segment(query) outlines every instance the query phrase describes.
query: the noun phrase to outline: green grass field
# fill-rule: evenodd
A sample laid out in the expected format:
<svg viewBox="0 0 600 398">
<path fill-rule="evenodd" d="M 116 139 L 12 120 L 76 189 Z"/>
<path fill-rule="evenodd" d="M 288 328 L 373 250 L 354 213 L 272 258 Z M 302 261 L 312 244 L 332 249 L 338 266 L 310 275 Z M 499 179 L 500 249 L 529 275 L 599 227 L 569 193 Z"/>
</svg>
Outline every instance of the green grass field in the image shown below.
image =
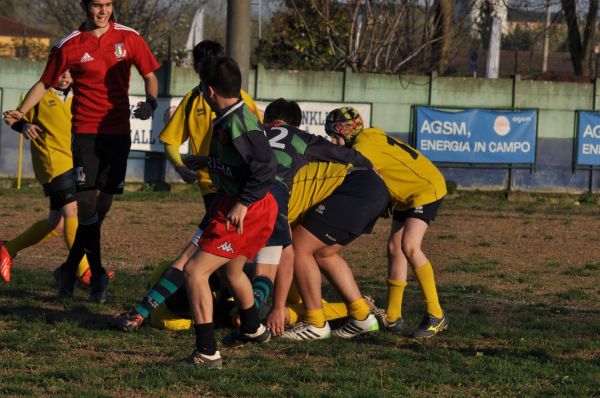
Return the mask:
<svg viewBox="0 0 600 398">
<path fill-rule="evenodd" d="M 397 397 L 401 396 L 470 397 L 585 397 L 600 396 L 600 257 L 597 239 L 589 244 L 589 254 L 572 262 L 545 250 L 565 242 L 564 229 L 578 222 L 592 240 L 600 229 L 587 225 L 599 215 L 597 204 L 572 205 L 572 199 L 542 197 L 511 201 L 498 194 L 463 193 L 446 201 L 439 219 L 432 226 L 427 243 L 436 270 L 440 296 L 451 323 L 449 329 L 433 339 L 421 341 L 384 332 L 373 333 L 350 341 L 337 340 L 297 343 L 276 339 L 264 346 L 247 346 L 235 349 L 220 348 L 225 362 L 222 370 L 195 368 L 182 361 L 193 350 L 193 332 L 167 332 L 146 326 L 137 332 L 128 334 L 106 329 L 106 316 L 130 308 L 145 292 L 150 269 L 162 261 L 168 261 L 181 247 L 180 241 L 171 244 L 172 250 L 156 254 L 143 253 L 167 228 L 142 237 L 132 231 L 154 228 L 155 220 L 127 210 L 138 203 L 191 206 L 199 199 L 196 191 L 168 194 L 145 192 L 128 193 L 115 203 L 113 221 L 107 220 L 109 235 L 104 234 L 105 262 L 118 271 L 105 306 L 86 302 L 87 291 L 79 289 L 74 300 L 57 299 L 51 272 L 66 252 L 58 240 L 25 250 L 15 261 L 11 284 L 0 284 L 0 397 L 195 397 L 199 396 L 250 397 Z M 375 297 L 379 304 L 385 303 L 385 242 L 387 223 L 383 219 L 373 235 L 348 248 L 345 254 L 364 292 Z M 9 188 L 0 188 L 0 237 L 14 234 L 32 220 L 45 214 L 45 202 L 34 185 L 18 193 Z M 410 329 L 419 324 L 423 308 L 418 283 L 410 283 L 405 297 L 404 318 Z M 517 248 L 510 257 L 503 251 L 513 240 L 490 231 L 493 225 L 509 221 L 520 227 L 507 231 L 526 247 L 540 245 L 536 258 Z M 130 267 L 131 256 L 112 241 L 121 239 L 132 240 L 143 258 Z M 489 224 L 490 237 L 474 231 L 475 238 L 469 238 L 470 225 Z M 195 215 L 183 217 L 181 231 L 193 232 Z M 539 223 L 538 233 L 528 230 Z M 335 297 L 326 286 L 326 297 Z M 229 331 L 219 330 L 219 338 Z M 133 219 L 142 225 L 127 223 Z"/>
</svg>

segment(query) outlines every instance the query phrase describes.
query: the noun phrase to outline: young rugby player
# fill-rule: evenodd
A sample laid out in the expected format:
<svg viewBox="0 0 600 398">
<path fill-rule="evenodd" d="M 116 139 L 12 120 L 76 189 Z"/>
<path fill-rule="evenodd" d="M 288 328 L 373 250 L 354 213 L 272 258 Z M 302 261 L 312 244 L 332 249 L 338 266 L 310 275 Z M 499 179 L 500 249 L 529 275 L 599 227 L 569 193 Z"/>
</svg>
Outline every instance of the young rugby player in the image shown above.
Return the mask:
<svg viewBox="0 0 600 398">
<path fill-rule="evenodd" d="M 179 152 L 179 148 L 184 142 L 189 141 L 191 155 L 208 156 L 215 114 L 201 94 L 199 85 L 185 95 L 172 117 L 158 137 L 164 143 L 165 154 L 177 172 L 186 183 L 192 183 L 196 181 L 200 187 L 206 213 L 189 243 L 183 250 L 179 256 L 163 274 L 157 283 L 153 285 L 146 296 L 131 310 L 112 317 L 108 321 L 109 326 L 124 331 L 130 331 L 138 329 L 153 310 L 157 308 L 172 294 L 184 284 L 183 269 L 185 264 L 197 248 L 198 241 L 209 219 L 208 214 L 215 197 L 216 193 L 205 166 L 197 171 L 190 170 L 185 164 Z M 223 48 L 219 43 L 209 40 L 203 40 L 195 46 L 192 53 L 194 65 L 194 69 L 198 74 L 200 63 L 209 56 L 222 56 Z M 252 112 L 262 121 L 260 113 L 256 105 L 252 99 L 244 90 L 240 90 L 241 98 Z M 254 282 L 256 292 L 263 292 L 262 282 L 260 278 Z M 153 321 L 157 322 L 158 315 L 154 314 Z"/>
<path fill-rule="evenodd" d="M 0 241 L 0 275 L 6 282 L 10 282 L 10 273 L 14 258 L 19 251 L 52 237 L 58 236 L 62 233 L 68 249 L 72 246 L 77 228 L 77 208 L 75 196 L 75 178 L 71 150 L 71 110 L 72 96 L 71 85 L 73 81 L 68 69 L 58 79 L 58 89 L 51 88 L 37 105 L 24 115 L 22 120 L 10 126 L 31 141 L 30 148 L 35 177 L 43 187 L 45 196 L 50 198 L 50 211 L 47 219 L 39 220 L 18 236 L 6 242 Z M 85 255 L 77 268 L 77 276 L 83 284 L 89 285 L 91 273 Z"/>
<path fill-rule="evenodd" d="M 285 338 L 296 340 L 326 339 L 333 335 L 344 338 L 349 338 L 379 329 L 378 321 L 360 292 L 350 268 L 340 254 L 341 249 L 362 234 L 370 232 L 377 219 L 386 209 L 388 201 L 387 189 L 379 176 L 372 170 L 351 168 L 343 176 L 343 182 L 339 184 L 340 178 L 324 179 L 316 179 L 317 185 L 326 185 L 315 189 L 321 191 L 327 191 L 327 185 L 337 185 L 331 194 L 324 200 L 309 210 L 300 223 L 293 231 L 293 244 L 294 252 L 293 275 L 299 291 L 305 311 L 304 321 L 281 335 Z M 326 275 L 346 304 L 349 318 L 344 325 L 332 332 L 323 307 L 321 292 L 321 270 Z M 277 287 L 274 297 L 273 309 L 279 308 L 290 281 L 289 268 L 280 266 L 277 277 L 282 279 L 282 293 Z M 347 217 L 350 211 L 353 217 Z"/>
<path fill-rule="evenodd" d="M 362 119 L 357 111 L 349 106 L 331 111 L 326 118 L 325 131 L 337 144 L 352 147 L 367 157 L 384 180 L 390 195 L 390 201 L 393 208 L 393 221 L 388 244 L 388 302 L 386 312 L 389 323 L 387 330 L 400 333 L 404 326 L 401 312 L 403 293 L 407 283 L 407 265 L 410 264 L 420 285 L 427 308 L 427 312 L 418 328 L 414 331 L 413 336 L 419 338 L 431 337 L 448 327 L 448 318 L 439 303 L 432 266 L 422 250 L 421 244 L 430 222 L 434 220 L 442 200 L 446 193 L 445 179 L 435 165 L 414 148 L 385 134 L 382 130 L 375 128 L 364 128 Z"/>
<path fill-rule="evenodd" d="M 276 202 L 269 190 L 273 182 L 276 170 L 276 161 L 259 121 L 239 97 L 241 86 L 241 74 L 234 60 L 224 57 L 209 57 L 200 64 L 200 72 L 202 95 L 216 113 L 207 164 L 211 179 L 219 194 L 213 207 L 213 214 L 198 243 L 198 248 L 184 266 L 187 292 L 193 316 L 196 336 L 196 349 L 189 358 L 192 364 L 218 367 L 222 365 L 222 359 L 217 347 L 214 331 L 213 314 L 213 299 L 208 280 L 211 274 L 223 266 L 228 284 L 240 308 L 240 330 L 226 338 L 226 344 L 234 345 L 252 342 L 264 343 L 270 339 L 270 331 L 260 323 L 250 281 L 242 270 L 246 260 L 254 257 L 260 248 L 264 246 L 273 229 L 277 212 Z"/>
<path fill-rule="evenodd" d="M 133 113 L 136 118 L 148 119 L 156 108 L 158 81 L 154 73 L 160 66 L 142 37 L 134 29 L 112 22 L 113 0 L 82 0 L 80 4 L 87 17 L 84 24 L 56 44 L 51 53 L 41 79 L 29 91 L 18 109 L 5 113 L 5 121 L 11 125 L 19 120 L 40 101 L 50 87 L 56 87 L 59 77 L 69 68 L 75 83 L 72 111 L 73 153 L 73 163 L 77 180 L 78 227 L 73 245 L 66 261 L 55 273 L 61 295 L 72 298 L 78 264 L 86 253 L 91 270 L 91 300 L 100 303 L 105 301 L 109 277 L 102 265 L 100 245 L 101 223 L 111 207 L 113 195 L 123 193 L 128 156 L 131 143 L 130 132 L 130 108 L 128 95 L 131 66 L 135 65 L 145 82 L 146 100 L 139 103 Z"/>
</svg>

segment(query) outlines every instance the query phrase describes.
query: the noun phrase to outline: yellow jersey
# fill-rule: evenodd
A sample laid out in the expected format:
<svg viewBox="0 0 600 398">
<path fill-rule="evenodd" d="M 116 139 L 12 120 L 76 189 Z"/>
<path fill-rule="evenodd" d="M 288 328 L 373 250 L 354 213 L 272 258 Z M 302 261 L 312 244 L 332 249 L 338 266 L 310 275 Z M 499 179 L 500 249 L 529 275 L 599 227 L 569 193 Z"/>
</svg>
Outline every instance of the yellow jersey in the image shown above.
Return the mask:
<svg viewBox="0 0 600 398">
<path fill-rule="evenodd" d="M 188 140 L 191 154 L 196 155 L 208 155 L 212 133 L 212 122 L 216 116 L 202 96 L 198 86 L 186 94 L 178 106 L 170 120 L 159 135 L 160 142 L 178 147 Z M 198 171 L 199 178 L 198 183 L 204 196 L 215 191 L 206 168 Z M 256 105 L 250 96 L 242 90 L 240 95 L 252 112 L 256 114 L 262 124 L 262 117 Z"/>
<path fill-rule="evenodd" d="M 73 168 L 71 145 L 71 111 L 72 95 L 70 91 L 66 98 L 62 93 L 51 88 L 47 91 L 38 104 L 24 115 L 25 120 L 40 127 L 42 131 L 38 138 L 31 140 L 30 147 L 32 161 L 35 177 L 42 184 L 48 183 L 54 178 Z"/>
<path fill-rule="evenodd" d="M 342 184 L 348 172 L 352 165 L 336 163 L 320 162 L 310 162 L 299 169 L 294 178 L 288 204 L 288 221 L 291 226 L 295 226 L 306 212 L 324 200 L 332 194 L 334 190 Z"/>
<path fill-rule="evenodd" d="M 393 204 L 395 210 L 404 210 L 431 203 L 440 199 L 447 193 L 444 176 L 434 164 L 417 150 L 407 144 L 388 135 L 380 129 L 374 128 L 367 128 L 357 135 L 352 147 L 358 151 L 371 161 L 375 170 L 381 175 L 388 189 L 390 197 L 390 203 Z"/>
</svg>

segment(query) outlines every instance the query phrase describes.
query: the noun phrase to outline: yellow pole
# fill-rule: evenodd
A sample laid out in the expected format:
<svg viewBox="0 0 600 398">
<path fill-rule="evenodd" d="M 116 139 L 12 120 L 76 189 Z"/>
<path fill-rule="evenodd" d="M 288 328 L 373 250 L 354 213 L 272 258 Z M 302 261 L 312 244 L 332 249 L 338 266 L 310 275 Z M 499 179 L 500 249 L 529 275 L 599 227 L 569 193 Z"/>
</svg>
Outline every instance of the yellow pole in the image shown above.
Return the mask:
<svg viewBox="0 0 600 398">
<path fill-rule="evenodd" d="M 22 169 L 23 147 L 23 133 L 19 134 L 19 151 L 18 160 L 17 181 L 17 190 L 20 190 L 21 185 Z M 21 104 L 24 98 L 24 94 L 22 92 L 21 94 L 19 104 Z"/>
<path fill-rule="evenodd" d="M 18 161 L 17 182 L 17 190 L 20 190 L 21 184 L 22 170 L 23 140 L 23 135 L 19 133 L 19 152 Z"/>
</svg>

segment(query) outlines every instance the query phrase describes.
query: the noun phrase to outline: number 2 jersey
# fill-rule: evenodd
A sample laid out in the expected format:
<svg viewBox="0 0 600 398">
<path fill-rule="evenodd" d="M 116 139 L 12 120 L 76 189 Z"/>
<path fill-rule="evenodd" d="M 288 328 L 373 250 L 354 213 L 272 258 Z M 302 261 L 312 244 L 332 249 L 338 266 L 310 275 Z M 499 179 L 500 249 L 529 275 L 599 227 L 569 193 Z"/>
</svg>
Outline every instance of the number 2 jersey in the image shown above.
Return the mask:
<svg viewBox="0 0 600 398">
<path fill-rule="evenodd" d="M 352 148 L 336 145 L 324 138 L 301 130 L 293 126 L 281 123 L 275 123 L 266 130 L 267 138 L 278 163 L 276 180 L 285 184 L 289 191 L 292 187 L 294 177 L 300 168 L 311 161 L 329 162 L 345 164 L 351 164 L 356 167 L 372 169 L 372 164 L 367 158 Z"/>
<path fill-rule="evenodd" d="M 405 143 L 390 136 L 378 128 L 368 128 L 358 134 L 352 147 L 362 154 L 373 163 L 373 167 L 382 177 L 388 189 L 390 196 L 390 203 L 394 205 L 394 209 L 400 211 L 431 203 L 440 199 L 447 193 L 444 176 L 434 164 L 417 150 Z"/>
</svg>

